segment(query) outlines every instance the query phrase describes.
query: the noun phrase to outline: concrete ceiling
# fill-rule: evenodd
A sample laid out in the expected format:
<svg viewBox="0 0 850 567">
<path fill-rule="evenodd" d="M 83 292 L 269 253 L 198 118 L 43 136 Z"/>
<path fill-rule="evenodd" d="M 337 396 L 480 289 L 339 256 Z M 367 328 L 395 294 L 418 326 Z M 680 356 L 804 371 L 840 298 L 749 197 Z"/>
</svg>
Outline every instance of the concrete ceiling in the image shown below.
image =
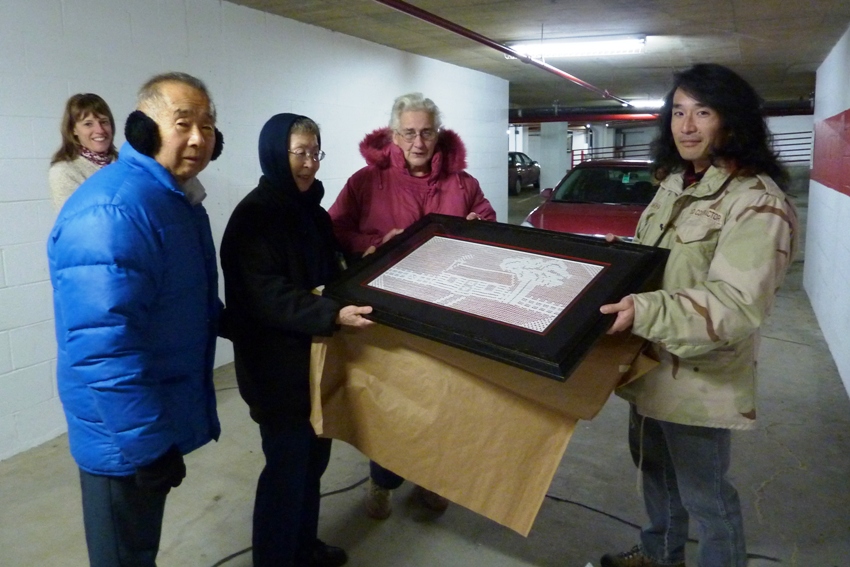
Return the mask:
<svg viewBox="0 0 850 567">
<path fill-rule="evenodd" d="M 814 91 L 816 70 L 850 23 L 850 0 L 410 0 L 407 4 L 435 15 L 501 44 L 524 40 L 639 34 L 647 36 L 646 52 L 640 55 L 574 59 L 548 59 L 547 63 L 621 99 L 660 98 L 664 94 L 673 73 L 698 62 L 714 62 L 729 66 L 750 81 L 767 101 L 783 105 L 809 101 Z M 619 109 L 619 104 L 535 66 L 508 59 L 501 52 L 373 0 L 230 0 L 234 3 L 507 79 L 510 83 L 510 108 L 531 111 L 548 108 L 587 108 L 601 105 Z"/>
</svg>

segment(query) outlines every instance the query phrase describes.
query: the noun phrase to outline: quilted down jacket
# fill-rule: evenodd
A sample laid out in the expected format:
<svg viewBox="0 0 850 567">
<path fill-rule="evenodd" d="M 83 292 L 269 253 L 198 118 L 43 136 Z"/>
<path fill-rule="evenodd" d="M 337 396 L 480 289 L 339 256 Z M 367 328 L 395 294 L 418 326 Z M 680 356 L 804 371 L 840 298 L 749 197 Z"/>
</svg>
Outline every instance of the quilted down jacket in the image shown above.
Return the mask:
<svg viewBox="0 0 850 567">
<path fill-rule="evenodd" d="M 66 414 L 71 453 L 82 470 L 95 474 L 126 477 L 175 446 L 185 454 L 219 437 L 220 427 L 216 412 L 212 375 L 217 323 L 221 305 L 218 299 L 216 257 L 207 214 L 202 205 L 191 206 L 169 171 L 125 143 L 116 162 L 95 173 L 69 199 L 57 218 L 48 241 L 49 268 L 54 295 L 56 336 L 58 345 L 57 378 L 60 398 Z"/>
</svg>

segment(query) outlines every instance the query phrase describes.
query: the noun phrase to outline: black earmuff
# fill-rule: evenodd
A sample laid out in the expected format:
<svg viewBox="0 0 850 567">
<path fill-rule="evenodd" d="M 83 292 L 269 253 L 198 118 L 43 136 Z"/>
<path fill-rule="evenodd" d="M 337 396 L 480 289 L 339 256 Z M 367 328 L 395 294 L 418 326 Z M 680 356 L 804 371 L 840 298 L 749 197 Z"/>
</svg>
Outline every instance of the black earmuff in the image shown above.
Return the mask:
<svg viewBox="0 0 850 567">
<path fill-rule="evenodd" d="M 152 157 L 159 151 L 161 143 L 159 135 L 159 128 L 155 121 L 145 113 L 139 110 L 132 111 L 126 121 L 124 130 L 125 138 L 139 153 Z M 215 160 L 221 155 L 224 143 L 222 134 L 216 127 L 215 132 L 215 141 L 211 160 Z"/>
<path fill-rule="evenodd" d="M 214 148 L 212 153 L 211 160 L 216 160 L 221 154 L 223 150 L 224 141 L 223 140 L 223 134 L 215 127 L 215 139 Z"/>
<path fill-rule="evenodd" d="M 132 111 L 126 121 L 124 130 L 125 138 L 139 153 L 152 157 L 159 151 L 160 145 L 160 139 L 158 127 L 155 121 L 143 112 L 139 110 Z"/>
</svg>

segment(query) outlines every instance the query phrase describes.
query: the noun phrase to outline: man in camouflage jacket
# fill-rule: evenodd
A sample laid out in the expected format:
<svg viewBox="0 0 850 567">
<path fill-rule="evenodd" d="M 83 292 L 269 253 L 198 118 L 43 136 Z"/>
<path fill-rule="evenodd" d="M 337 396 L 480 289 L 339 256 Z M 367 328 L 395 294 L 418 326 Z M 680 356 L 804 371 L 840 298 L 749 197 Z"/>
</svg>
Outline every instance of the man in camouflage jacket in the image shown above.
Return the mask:
<svg viewBox="0 0 850 567">
<path fill-rule="evenodd" d="M 652 354 L 662 363 L 651 374 L 618 390 L 619 395 L 635 404 L 639 415 L 690 425 L 738 429 L 753 428 L 756 413 L 756 359 L 759 328 L 767 316 L 793 254 L 796 217 L 787 197 L 768 176 L 736 178 L 724 170 L 710 165 L 701 181 L 683 189 L 682 173 L 667 177 L 639 222 L 638 242 L 670 249 L 661 291 L 633 295 L 635 314 L 632 332 L 651 341 Z"/>
<path fill-rule="evenodd" d="M 759 98 L 745 80 L 719 65 L 698 65 L 678 75 L 660 116 L 661 132 L 652 149 L 662 184 L 637 226 L 637 242 L 670 249 L 661 290 L 631 295 L 616 304 L 603 306 L 600 311 L 618 315 L 610 332 L 627 331 L 648 339 L 650 352 L 660 363 L 657 368 L 617 392 L 631 403 L 630 446 L 636 463 L 642 470 L 644 497 L 650 524 L 641 531 L 641 544 L 628 552 L 602 557 L 602 567 L 683 566 L 689 517 L 698 523 L 700 567 L 743 567 L 747 560 L 738 493 L 728 480 L 731 430 L 752 428 L 756 414 L 756 362 L 759 328 L 765 320 L 796 249 L 797 221 L 794 207 L 779 185 L 786 176 L 768 147 L 768 133 L 759 109 Z"/>
</svg>

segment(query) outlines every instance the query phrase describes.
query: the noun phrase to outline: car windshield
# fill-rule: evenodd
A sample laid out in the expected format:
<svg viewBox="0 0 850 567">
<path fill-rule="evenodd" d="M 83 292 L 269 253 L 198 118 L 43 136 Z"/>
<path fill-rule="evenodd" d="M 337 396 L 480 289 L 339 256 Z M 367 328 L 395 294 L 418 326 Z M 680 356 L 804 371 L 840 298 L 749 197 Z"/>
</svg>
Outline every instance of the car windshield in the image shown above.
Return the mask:
<svg viewBox="0 0 850 567">
<path fill-rule="evenodd" d="M 579 203 L 602 203 L 648 205 L 658 187 L 652 183 L 652 176 L 648 167 L 642 168 L 631 166 L 612 166 L 610 167 L 591 167 L 574 169 L 554 190 L 553 201 Z"/>
</svg>

